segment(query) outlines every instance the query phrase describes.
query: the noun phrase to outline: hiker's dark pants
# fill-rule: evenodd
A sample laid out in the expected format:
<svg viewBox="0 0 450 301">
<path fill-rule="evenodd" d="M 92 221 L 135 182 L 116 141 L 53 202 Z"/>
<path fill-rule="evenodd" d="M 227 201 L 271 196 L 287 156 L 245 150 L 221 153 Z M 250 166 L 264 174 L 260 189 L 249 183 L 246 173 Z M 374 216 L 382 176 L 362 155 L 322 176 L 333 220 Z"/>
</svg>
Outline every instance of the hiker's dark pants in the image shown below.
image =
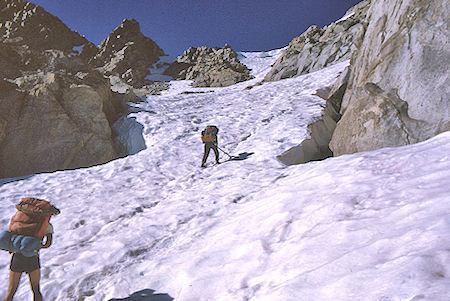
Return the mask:
<svg viewBox="0 0 450 301">
<path fill-rule="evenodd" d="M 216 144 L 212 142 L 205 142 L 204 145 L 204 153 L 202 161 L 202 165 L 205 164 L 207 159 L 210 151 L 212 148 L 215 154 L 217 164 L 219 161 L 219 154 L 218 149 Z"/>
</svg>

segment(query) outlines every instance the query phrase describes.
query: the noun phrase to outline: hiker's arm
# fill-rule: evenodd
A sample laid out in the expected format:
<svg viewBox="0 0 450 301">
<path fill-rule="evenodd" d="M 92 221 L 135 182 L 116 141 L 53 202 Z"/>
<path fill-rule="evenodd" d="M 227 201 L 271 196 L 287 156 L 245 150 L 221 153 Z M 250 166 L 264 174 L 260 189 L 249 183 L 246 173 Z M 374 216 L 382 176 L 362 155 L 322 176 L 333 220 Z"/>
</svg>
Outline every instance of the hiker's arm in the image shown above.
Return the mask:
<svg viewBox="0 0 450 301">
<path fill-rule="evenodd" d="M 52 235 L 51 233 L 44 235 L 45 241 L 45 242 L 46 243 L 42 244 L 41 248 L 47 248 L 51 246 L 52 242 Z"/>
</svg>

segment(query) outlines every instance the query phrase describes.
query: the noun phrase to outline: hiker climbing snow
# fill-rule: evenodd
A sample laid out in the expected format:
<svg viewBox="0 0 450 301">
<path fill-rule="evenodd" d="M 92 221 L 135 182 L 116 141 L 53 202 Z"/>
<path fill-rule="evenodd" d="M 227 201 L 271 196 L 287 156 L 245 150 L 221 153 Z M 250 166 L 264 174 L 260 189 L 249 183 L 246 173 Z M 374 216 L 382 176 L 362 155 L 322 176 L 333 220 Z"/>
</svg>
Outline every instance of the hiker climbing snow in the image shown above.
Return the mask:
<svg viewBox="0 0 450 301">
<path fill-rule="evenodd" d="M 16 206 L 17 212 L 11 219 L 8 231 L 3 231 L 0 235 L 0 248 L 9 251 L 12 255 L 10 265 L 9 282 L 7 294 L 2 301 L 11 301 L 19 285 L 21 276 L 23 272 L 28 274 L 31 287 L 33 294 L 33 300 L 37 301 L 42 300 L 42 295 L 40 291 L 40 271 L 39 248 L 48 248 L 52 243 L 53 226 L 50 223 L 51 216 L 61 213 L 58 209 L 52 205 L 47 201 L 35 198 L 23 198 Z"/>
<path fill-rule="evenodd" d="M 212 125 L 208 125 L 201 133 L 201 137 L 202 141 L 204 144 L 204 153 L 202 161 L 201 167 L 206 167 L 206 163 L 209 153 L 211 149 L 214 151 L 215 155 L 216 163 L 220 164 L 219 158 L 217 134 L 219 130 L 216 126 Z"/>
</svg>

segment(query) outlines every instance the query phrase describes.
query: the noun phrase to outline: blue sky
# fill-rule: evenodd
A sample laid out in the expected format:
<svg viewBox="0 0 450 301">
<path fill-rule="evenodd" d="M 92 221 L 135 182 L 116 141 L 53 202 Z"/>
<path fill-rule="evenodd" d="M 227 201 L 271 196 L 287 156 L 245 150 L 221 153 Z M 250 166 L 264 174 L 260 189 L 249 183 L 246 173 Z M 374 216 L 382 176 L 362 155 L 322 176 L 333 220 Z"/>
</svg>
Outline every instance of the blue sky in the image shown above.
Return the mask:
<svg viewBox="0 0 450 301">
<path fill-rule="evenodd" d="M 147 36 L 153 40 L 169 55 L 177 56 L 191 46 L 222 46 L 228 43 L 237 51 L 264 51 L 284 47 L 294 38 L 306 30 L 309 26 L 314 24 L 322 27 L 340 18 L 347 10 L 361 0 L 204 0 L 33 0 L 29 1 L 44 7 L 48 11 L 59 18 L 73 30 L 78 32 L 97 45 L 115 28 L 121 23 L 124 18 L 135 18 L 141 25 L 141 31 Z"/>
</svg>

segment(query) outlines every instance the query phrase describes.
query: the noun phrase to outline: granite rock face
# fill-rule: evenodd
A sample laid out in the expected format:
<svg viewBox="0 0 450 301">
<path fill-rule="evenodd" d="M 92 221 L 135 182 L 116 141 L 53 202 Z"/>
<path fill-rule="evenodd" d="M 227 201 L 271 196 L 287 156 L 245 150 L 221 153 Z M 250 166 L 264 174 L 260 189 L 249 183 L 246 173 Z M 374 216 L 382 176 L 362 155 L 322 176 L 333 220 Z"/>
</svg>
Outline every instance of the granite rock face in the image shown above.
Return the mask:
<svg viewBox="0 0 450 301">
<path fill-rule="evenodd" d="M 371 1 L 365 0 L 348 11 L 345 17 L 322 29 L 313 26 L 300 36 L 294 39 L 266 76 L 265 81 L 277 80 L 310 72 L 340 61 L 350 59 L 350 70 L 345 90 L 341 102 L 339 112 L 342 116 L 336 126 L 329 145 L 333 155 L 337 155 L 397 146 L 420 142 L 450 129 L 450 82 L 448 68 L 450 60 L 450 52 L 448 48 L 450 33 L 450 14 L 447 1 L 441 0 L 426 1 L 422 0 L 387 0 Z M 309 150 L 301 156 L 315 158 L 309 155 L 320 144 L 313 141 L 328 137 L 330 133 L 320 130 L 312 131 L 317 125 L 310 125 L 312 141 L 306 141 L 301 150 Z M 300 152 L 296 151 L 297 160 Z M 324 119 L 329 115 L 325 112 Z"/>
<path fill-rule="evenodd" d="M 233 84 L 251 79 L 250 70 L 243 64 L 239 62 L 236 52 L 228 45 L 223 48 L 197 47 L 192 47 L 187 50 L 178 58 L 176 63 L 172 64 L 165 73 L 177 79 L 182 79 L 193 80 L 193 87 L 221 87 L 228 86 Z"/>
<path fill-rule="evenodd" d="M 114 103 L 109 81 L 98 71 L 86 62 L 96 48 L 77 33 L 70 30 L 60 20 L 34 4 L 18 0 L 0 0 L 0 172 L 0 177 L 12 177 L 35 173 L 90 166 L 106 162 L 118 157 L 112 138 L 111 124 L 116 120 L 120 104 Z M 90 49 L 92 53 L 85 52 Z"/>
<path fill-rule="evenodd" d="M 309 73 L 337 63 L 350 59 L 352 55 L 359 47 L 362 42 L 367 25 L 367 21 L 366 16 L 370 1 L 366 0 L 351 8 L 346 14 L 345 17 L 323 28 L 312 26 L 305 32 L 292 40 L 281 56 L 275 63 L 270 71 L 265 77 L 264 81 L 274 81 Z"/>
<path fill-rule="evenodd" d="M 6 93 L 3 89 L 0 101 L 0 114 L 6 134 L 1 140 L 0 155 L 0 162 L 1 166 L 0 177 L 13 177 L 38 172 L 52 171 L 60 169 L 68 169 L 104 163 L 117 157 L 113 144 L 111 130 L 105 110 L 105 103 L 109 98 L 109 85 L 100 74 L 90 74 L 81 79 L 72 78 L 60 73 L 48 72 L 38 72 L 17 77 L 14 82 L 16 86 Z"/>
<path fill-rule="evenodd" d="M 33 173 L 85 167 L 107 162 L 120 156 L 126 155 L 113 126 L 128 110 L 127 102 L 137 102 L 147 93 L 158 93 L 168 87 L 165 83 L 153 83 L 146 79 L 150 69 L 164 53 L 154 42 L 142 34 L 138 23 L 134 20 L 126 20 L 105 39 L 99 48 L 69 28 L 56 17 L 50 14 L 40 7 L 23 0 L 0 0 L 0 177 L 14 177 Z M 111 89 L 115 79 L 120 81 Z"/>
<path fill-rule="evenodd" d="M 341 111 L 343 115 L 334 132 L 330 146 L 335 155 L 373 150 L 384 147 L 400 146 L 425 140 L 442 132 L 450 130 L 450 82 L 448 68 L 450 60 L 449 40 L 450 34 L 450 11 L 446 0 L 381 0 L 372 2 L 368 12 L 369 24 L 362 45 L 352 60 L 352 71 L 347 89 L 343 99 Z"/>
<path fill-rule="evenodd" d="M 151 84 L 153 82 L 145 78 L 150 74 L 149 69 L 158 61 L 160 57 L 165 55 L 162 49 L 152 40 L 141 33 L 139 23 L 133 19 L 125 19 L 100 45 L 98 51 L 90 61 L 95 67 L 99 67 L 99 70 L 107 76 L 118 76 L 126 83 L 136 88 L 140 88 L 145 85 Z"/>
</svg>

